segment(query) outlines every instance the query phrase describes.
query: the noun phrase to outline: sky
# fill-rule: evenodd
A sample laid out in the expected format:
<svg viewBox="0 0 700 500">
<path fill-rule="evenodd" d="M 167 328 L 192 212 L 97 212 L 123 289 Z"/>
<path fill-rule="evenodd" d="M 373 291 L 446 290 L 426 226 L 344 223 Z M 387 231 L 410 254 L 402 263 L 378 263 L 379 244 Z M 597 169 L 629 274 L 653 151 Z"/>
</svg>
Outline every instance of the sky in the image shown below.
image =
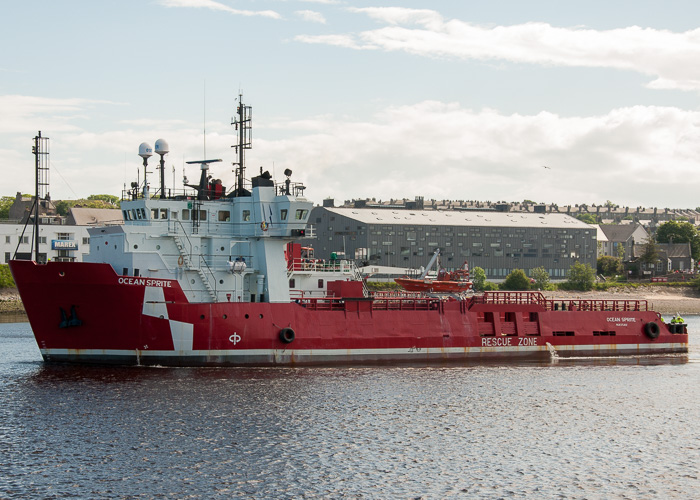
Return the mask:
<svg viewBox="0 0 700 500">
<path fill-rule="evenodd" d="M 138 146 L 163 137 L 171 147 L 166 159 L 166 187 L 182 188 L 183 173 L 191 180 L 199 178 L 199 169 L 186 161 L 221 158 L 210 173 L 233 187 L 235 129 L 231 125 L 240 94 L 253 111 L 253 144 L 247 155 L 247 178 L 264 168 L 281 181 L 286 168 L 293 170 L 292 180 L 306 184 L 305 196 L 318 205 L 326 198 L 389 200 L 422 196 L 428 200 L 531 201 L 563 205 L 612 203 L 630 207 L 693 208 L 700 206 L 700 3 L 695 0 L 583 0 L 440 0 L 426 1 L 292 0 L 34 0 L 26 2 L 4 0 L 1 7 L 0 64 L 0 196 L 34 192 L 33 138 L 39 131 L 50 140 L 50 192 L 52 199 L 77 199 L 93 194 L 121 194 L 122 188 L 144 174 Z M 156 155 L 149 160 L 151 187 L 156 187 Z"/>
</svg>

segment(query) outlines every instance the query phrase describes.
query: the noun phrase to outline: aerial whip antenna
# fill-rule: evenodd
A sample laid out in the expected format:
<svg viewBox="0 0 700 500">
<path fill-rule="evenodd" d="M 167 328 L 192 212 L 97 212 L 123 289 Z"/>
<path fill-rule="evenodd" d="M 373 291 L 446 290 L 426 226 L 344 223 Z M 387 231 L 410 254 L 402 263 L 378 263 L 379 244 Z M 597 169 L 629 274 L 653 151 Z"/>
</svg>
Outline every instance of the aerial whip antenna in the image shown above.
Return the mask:
<svg viewBox="0 0 700 500">
<path fill-rule="evenodd" d="M 204 150 L 203 153 L 203 157 L 206 158 L 206 80 L 204 80 L 203 105 L 203 145 Z"/>
</svg>

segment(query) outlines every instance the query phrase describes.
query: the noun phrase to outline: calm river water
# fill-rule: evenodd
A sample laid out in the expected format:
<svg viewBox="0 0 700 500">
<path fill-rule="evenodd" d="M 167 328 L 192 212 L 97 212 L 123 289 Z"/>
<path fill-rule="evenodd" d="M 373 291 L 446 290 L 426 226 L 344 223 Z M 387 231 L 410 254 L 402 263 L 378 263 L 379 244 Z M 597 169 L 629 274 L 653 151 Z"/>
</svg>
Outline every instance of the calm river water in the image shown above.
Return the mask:
<svg viewBox="0 0 700 500">
<path fill-rule="evenodd" d="M 561 360 L 543 364 L 501 364 L 458 366 L 329 368 L 201 369 L 76 367 L 44 365 L 27 323 L 0 323 L 0 498 L 531 498 L 644 499 L 697 497 L 700 483 L 700 317 L 687 317 L 692 329 L 690 355 L 673 357 Z"/>
</svg>

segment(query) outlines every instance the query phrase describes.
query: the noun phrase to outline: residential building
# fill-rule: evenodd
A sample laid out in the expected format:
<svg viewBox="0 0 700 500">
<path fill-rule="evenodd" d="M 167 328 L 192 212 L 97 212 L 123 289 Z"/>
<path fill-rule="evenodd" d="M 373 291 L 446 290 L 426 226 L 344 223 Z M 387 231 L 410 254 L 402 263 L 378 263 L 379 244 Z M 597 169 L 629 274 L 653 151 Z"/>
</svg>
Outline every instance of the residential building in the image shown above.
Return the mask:
<svg viewBox="0 0 700 500">
<path fill-rule="evenodd" d="M 108 224 L 123 224 L 122 214 L 120 210 L 83 208 L 73 207 L 67 217 L 41 214 L 39 222 L 39 251 L 38 262 L 44 262 L 48 260 L 65 261 L 82 261 L 83 253 L 87 253 L 89 246 L 89 235 L 87 230 L 91 225 Z M 27 224 L 10 221 L 6 223 L 0 223 L 0 255 L 1 263 L 7 263 L 15 256 L 20 259 L 28 259 L 33 258 L 34 244 L 34 226 L 30 220 Z M 34 219 L 32 216 L 25 219 Z"/>
<path fill-rule="evenodd" d="M 633 224 L 604 224 L 599 226 L 601 230 L 605 235 L 607 241 L 602 242 L 600 256 L 606 256 L 619 257 L 624 261 L 629 261 L 632 257 L 632 248 L 634 244 L 640 244 L 646 242 L 649 238 L 649 234 L 643 226 L 637 222 Z"/>
</svg>

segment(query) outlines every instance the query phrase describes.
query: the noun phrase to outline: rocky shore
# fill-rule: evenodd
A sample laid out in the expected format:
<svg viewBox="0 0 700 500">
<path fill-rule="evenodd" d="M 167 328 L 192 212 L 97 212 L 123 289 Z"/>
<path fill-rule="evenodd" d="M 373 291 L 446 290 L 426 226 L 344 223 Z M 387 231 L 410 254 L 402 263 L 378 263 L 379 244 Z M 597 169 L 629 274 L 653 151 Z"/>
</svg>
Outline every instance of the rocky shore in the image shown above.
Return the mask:
<svg viewBox="0 0 700 500">
<path fill-rule="evenodd" d="M 17 290 L 12 288 L 8 289 L 4 288 L 0 288 L 0 313 L 24 313 L 24 309 Z"/>
<path fill-rule="evenodd" d="M 682 315 L 693 314 L 700 314 L 700 292 L 694 288 L 682 287 L 652 287 L 633 289 L 622 289 L 603 292 L 570 292 L 558 291 L 544 293 L 548 298 L 559 299 L 616 299 L 647 300 L 651 309 L 666 315 L 678 313 Z M 24 311 L 17 289 L 0 289 L 0 313 L 23 313 Z"/>
</svg>

